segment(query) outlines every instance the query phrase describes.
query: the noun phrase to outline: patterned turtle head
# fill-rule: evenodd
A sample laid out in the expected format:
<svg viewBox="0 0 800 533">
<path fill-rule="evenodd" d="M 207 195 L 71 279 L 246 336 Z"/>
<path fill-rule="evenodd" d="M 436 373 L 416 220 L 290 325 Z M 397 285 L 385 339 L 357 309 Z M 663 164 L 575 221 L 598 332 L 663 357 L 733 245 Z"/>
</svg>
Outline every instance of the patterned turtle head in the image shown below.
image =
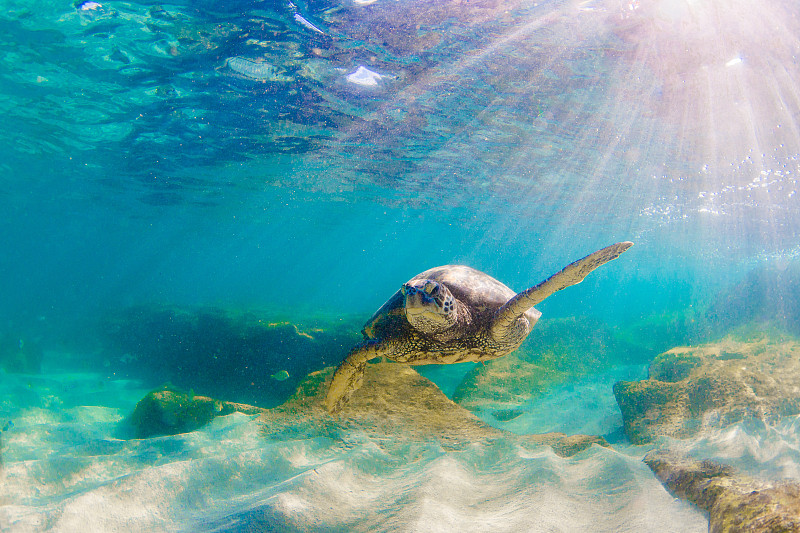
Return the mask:
<svg viewBox="0 0 800 533">
<path fill-rule="evenodd" d="M 454 325 L 457 320 L 456 300 L 446 286 L 433 280 L 415 280 L 403 285 L 401 289 L 404 299 L 404 304 L 406 317 L 411 326 L 424 334 L 433 335 L 446 330 Z"/>
</svg>

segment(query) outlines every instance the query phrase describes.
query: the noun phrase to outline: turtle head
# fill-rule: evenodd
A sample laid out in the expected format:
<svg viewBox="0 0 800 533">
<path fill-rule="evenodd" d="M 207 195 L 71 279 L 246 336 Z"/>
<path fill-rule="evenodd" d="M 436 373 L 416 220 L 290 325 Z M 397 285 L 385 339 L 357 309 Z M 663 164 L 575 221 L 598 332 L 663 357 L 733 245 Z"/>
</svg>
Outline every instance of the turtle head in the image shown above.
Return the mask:
<svg viewBox="0 0 800 533">
<path fill-rule="evenodd" d="M 446 286 L 433 280 L 415 280 L 404 284 L 401 288 L 404 299 L 404 304 L 406 317 L 411 326 L 424 334 L 432 335 L 446 330 L 454 325 L 457 321 L 456 300 Z"/>
</svg>

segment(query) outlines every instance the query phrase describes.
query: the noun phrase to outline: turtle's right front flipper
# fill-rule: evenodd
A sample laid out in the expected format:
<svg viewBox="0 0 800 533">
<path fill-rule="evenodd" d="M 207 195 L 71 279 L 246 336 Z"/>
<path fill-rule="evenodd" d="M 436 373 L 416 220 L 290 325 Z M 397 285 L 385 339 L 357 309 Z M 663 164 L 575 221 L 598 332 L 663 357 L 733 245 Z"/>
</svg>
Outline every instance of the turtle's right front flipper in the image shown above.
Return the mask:
<svg viewBox="0 0 800 533">
<path fill-rule="evenodd" d="M 495 338 L 500 339 L 504 338 L 513 327 L 522 314 L 554 293 L 568 287 L 580 283 L 591 272 L 606 263 L 618 257 L 632 246 L 633 242 L 623 241 L 606 247 L 570 264 L 543 282 L 520 293 L 510 300 L 498 311 L 492 327 L 492 333 Z"/>
<path fill-rule="evenodd" d="M 367 362 L 371 359 L 381 356 L 382 352 L 378 348 L 380 343 L 371 339 L 361 343 L 352 349 L 345 360 L 341 363 L 334 373 L 325 401 L 326 409 L 332 414 L 338 413 L 348 401 L 354 392 L 361 386 Z"/>
</svg>

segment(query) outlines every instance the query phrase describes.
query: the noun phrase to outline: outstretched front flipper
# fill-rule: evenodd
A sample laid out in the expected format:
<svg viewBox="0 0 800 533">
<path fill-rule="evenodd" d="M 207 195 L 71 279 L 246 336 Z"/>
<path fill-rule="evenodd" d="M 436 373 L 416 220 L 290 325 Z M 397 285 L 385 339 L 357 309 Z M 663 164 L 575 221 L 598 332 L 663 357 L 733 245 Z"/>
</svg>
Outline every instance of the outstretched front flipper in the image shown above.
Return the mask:
<svg viewBox="0 0 800 533">
<path fill-rule="evenodd" d="M 348 401 L 354 392 L 361 386 L 367 362 L 371 359 L 381 356 L 383 352 L 379 351 L 379 343 L 373 340 L 369 340 L 361 343 L 352 349 L 345 360 L 341 363 L 334 373 L 325 401 L 326 409 L 332 414 L 338 413 Z"/>
<path fill-rule="evenodd" d="M 626 241 L 611 245 L 570 264 L 560 271 L 541 283 L 518 294 L 498 310 L 492 329 L 493 337 L 500 339 L 505 337 L 507 332 L 512 328 L 521 315 L 557 291 L 579 283 L 591 272 L 606 263 L 616 258 L 634 244 Z"/>
</svg>

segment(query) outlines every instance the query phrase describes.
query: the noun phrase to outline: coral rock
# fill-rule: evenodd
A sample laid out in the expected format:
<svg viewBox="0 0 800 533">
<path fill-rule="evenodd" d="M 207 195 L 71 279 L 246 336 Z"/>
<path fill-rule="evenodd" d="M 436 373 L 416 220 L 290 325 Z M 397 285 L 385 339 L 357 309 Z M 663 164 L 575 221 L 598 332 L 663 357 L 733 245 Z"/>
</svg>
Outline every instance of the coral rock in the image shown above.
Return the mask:
<svg viewBox="0 0 800 533">
<path fill-rule="evenodd" d="M 606 440 L 596 436 L 578 435 L 568 436 L 562 433 L 551 433 L 539 435 L 515 435 L 488 425 L 470 412 L 449 399 L 431 382 L 406 365 L 382 363 L 368 365 L 362 386 L 338 415 L 330 416 L 323 404 L 333 368 L 311 374 L 301 384 L 296 394 L 280 407 L 269 410 L 260 417 L 266 434 L 273 438 L 300 438 L 321 433 L 336 437 L 363 433 L 384 446 L 401 446 L 411 441 L 434 441 L 449 449 L 459 449 L 476 442 L 489 442 L 501 439 L 513 441 L 521 445 L 550 445 L 557 454 L 564 456 L 574 455 L 594 444 L 607 446 Z"/>
<path fill-rule="evenodd" d="M 469 372 L 455 391 L 454 401 L 471 410 L 477 410 L 489 403 L 494 404 L 519 405 L 539 397 L 552 386 L 588 374 L 621 362 L 629 362 L 641 356 L 642 350 L 619 337 L 617 332 L 598 320 L 585 318 L 541 319 L 536 325 L 522 348 L 508 355 L 478 365 Z"/>
<path fill-rule="evenodd" d="M 686 499 L 709 513 L 709 533 L 768 532 L 800 532 L 800 485 L 792 483 L 769 484 L 738 474 L 730 467 L 709 461 L 696 461 L 672 452 L 654 451 L 647 454 L 644 461 L 668 489 L 679 498 Z"/>
<path fill-rule="evenodd" d="M 658 356 L 651 365 L 649 379 L 635 382 L 617 382 L 614 387 L 614 393 L 623 416 L 625 431 L 629 439 L 636 444 L 646 443 L 658 436 L 685 438 L 693 436 L 707 429 L 719 428 L 751 417 L 771 422 L 785 415 L 800 414 L 800 343 L 788 339 L 772 340 L 766 337 L 752 341 L 737 341 L 729 337 L 719 342 L 700 346 L 675 348 Z"/>
<path fill-rule="evenodd" d="M 406 446 L 412 442 L 435 442 L 447 449 L 460 449 L 477 442 L 489 443 L 500 439 L 522 446 L 549 445 L 560 456 L 571 456 L 595 444 L 609 446 L 602 437 L 556 433 L 537 435 L 517 435 L 492 427 L 446 397 L 437 386 L 406 365 L 381 363 L 368 365 L 362 386 L 349 403 L 338 415 L 330 416 L 323 403 L 334 368 L 315 372 L 303 379 L 294 395 L 278 408 L 266 409 L 189 394 L 168 388 L 152 392 L 139 402 L 131 418 L 138 438 L 187 432 L 200 428 L 217 416 L 233 413 L 258 414 L 263 435 L 272 439 L 296 439 L 322 437 L 346 440 L 366 436 L 382 447 Z"/>
<path fill-rule="evenodd" d="M 164 389 L 148 393 L 137 405 L 131 418 L 137 438 L 146 438 L 159 435 L 171 435 L 189 432 L 201 427 L 217 416 L 240 412 L 247 414 L 258 414 L 265 410 L 249 405 L 221 401 L 202 396 L 197 396 L 168 388 Z"/>
</svg>

